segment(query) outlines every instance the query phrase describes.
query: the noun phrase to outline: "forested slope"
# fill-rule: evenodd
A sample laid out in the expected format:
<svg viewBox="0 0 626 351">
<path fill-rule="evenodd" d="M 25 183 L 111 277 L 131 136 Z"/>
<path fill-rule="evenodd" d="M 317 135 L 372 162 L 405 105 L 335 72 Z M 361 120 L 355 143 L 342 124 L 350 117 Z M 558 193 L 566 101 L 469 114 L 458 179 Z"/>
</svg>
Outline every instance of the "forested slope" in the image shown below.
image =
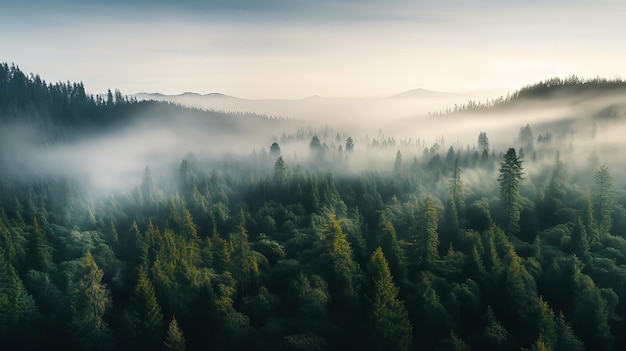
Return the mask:
<svg viewBox="0 0 626 351">
<path fill-rule="evenodd" d="M 539 142 L 528 125 L 510 137 L 510 146 L 501 150 L 490 148 L 486 133 L 480 133 L 475 146 L 459 147 L 437 144 L 416 151 L 390 140 L 362 145 L 348 136 L 338 149 L 328 147 L 340 137 L 334 133 L 313 133 L 308 149 L 290 158 L 291 137 L 286 134 L 264 153 L 224 157 L 218 162 L 197 157 L 181 159 L 171 177 L 153 173 L 148 165 L 134 188 L 120 192 L 95 190 L 78 177 L 0 178 L 0 339 L 3 349 L 124 350 L 190 350 L 213 349 L 303 350 L 348 349 L 379 350 L 433 349 L 448 350 L 608 350 L 625 348 L 626 308 L 626 219 L 624 185 L 599 158 L 574 163 L 575 154 L 552 139 Z M 18 118 L 20 111 L 38 110 L 37 116 L 47 116 L 48 108 L 20 106 L 20 99 L 0 105 L 1 120 Z M 373 153 L 388 155 L 388 164 L 351 172 L 351 165 Z M 108 103 L 85 97 L 85 105 L 104 114 Z M 49 113 L 54 125 L 58 114 Z"/>
</svg>

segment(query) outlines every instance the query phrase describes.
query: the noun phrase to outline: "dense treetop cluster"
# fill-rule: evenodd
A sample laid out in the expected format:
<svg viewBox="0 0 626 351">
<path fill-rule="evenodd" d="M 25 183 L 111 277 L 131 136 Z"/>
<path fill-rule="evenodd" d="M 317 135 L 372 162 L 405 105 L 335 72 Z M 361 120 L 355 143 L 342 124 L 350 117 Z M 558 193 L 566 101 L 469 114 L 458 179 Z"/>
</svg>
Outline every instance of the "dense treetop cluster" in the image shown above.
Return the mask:
<svg viewBox="0 0 626 351">
<path fill-rule="evenodd" d="M 365 151 L 352 136 L 341 140 L 337 149 L 323 148 L 331 142 L 321 134 L 311 136 L 306 154 L 314 168 L 285 157 L 287 146 L 277 139 L 268 152 L 223 159 L 219 163 L 191 157 L 181 160 L 172 177 L 154 174 L 148 165 L 135 188 L 123 193 L 95 191 L 80 177 L 40 177 L 19 179 L 0 177 L 0 343 L 4 349 L 121 350 L 327 350 L 353 349 L 368 350 L 609 350 L 626 348 L 626 196 L 606 165 L 598 162 L 568 163 L 557 150 L 540 145 L 529 124 L 511 137 L 511 148 L 491 150 L 487 133 L 479 132 L 476 145 L 464 149 L 432 147 L 414 154 L 392 150 L 387 168 L 354 172 L 335 172 L 337 162 L 345 169 Z M 57 99 L 64 97 L 106 116 L 109 102 L 86 96 L 81 85 L 46 85 L 37 78 L 19 78 L 19 70 L 4 65 L 0 97 L 0 120 L 7 121 L 30 111 L 56 118 Z M 17 78 L 42 95 L 21 100 L 3 94 Z M 142 103 L 120 99 L 120 105 L 138 108 Z"/>
</svg>

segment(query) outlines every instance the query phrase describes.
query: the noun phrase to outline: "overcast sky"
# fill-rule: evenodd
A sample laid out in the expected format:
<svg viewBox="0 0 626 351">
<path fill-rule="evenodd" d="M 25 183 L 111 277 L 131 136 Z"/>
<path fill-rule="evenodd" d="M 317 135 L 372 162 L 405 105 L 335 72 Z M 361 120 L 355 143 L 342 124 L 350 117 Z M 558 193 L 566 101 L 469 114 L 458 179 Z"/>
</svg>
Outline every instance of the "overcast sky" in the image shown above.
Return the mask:
<svg viewBox="0 0 626 351">
<path fill-rule="evenodd" d="M 15 62 L 23 71 L 39 73 L 47 81 L 82 81 L 92 94 L 118 88 L 124 93 L 151 92 L 177 94 L 187 91 L 202 93 L 218 92 L 245 98 L 302 98 L 312 95 L 354 97 L 385 96 L 416 88 L 459 92 L 496 89 L 513 89 L 554 76 L 613 77 L 626 75 L 626 5 L 618 1 L 513 1 L 507 0 L 461 1 L 294 0 L 146 1 L 40 0 L 0 1 L 0 61 Z"/>
</svg>

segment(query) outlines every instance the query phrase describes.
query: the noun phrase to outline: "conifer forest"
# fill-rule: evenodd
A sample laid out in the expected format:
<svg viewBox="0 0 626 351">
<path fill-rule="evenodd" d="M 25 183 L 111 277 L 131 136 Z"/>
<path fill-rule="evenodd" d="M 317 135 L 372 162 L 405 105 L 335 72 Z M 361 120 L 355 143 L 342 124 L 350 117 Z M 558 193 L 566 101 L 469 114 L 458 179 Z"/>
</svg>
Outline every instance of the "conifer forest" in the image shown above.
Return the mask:
<svg viewBox="0 0 626 351">
<path fill-rule="evenodd" d="M 455 106 L 426 116 L 428 123 L 462 123 L 470 139 L 420 135 L 420 120 L 393 122 L 415 126 L 413 136 L 376 133 L 255 113 L 211 110 L 125 96 L 118 91 L 92 96 L 80 82 L 48 83 L 37 75 L 23 73 L 16 64 L 0 64 L 0 350 L 460 350 L 626 350 L 626 165 L 619 133 L 626 125 L 626 82 L 619 79 L 554 78 L 525 87 L 507 97 Z M 191 126 L 190 145 L 215 145 L 215 149 L 181 149 L 168 135 L 177 124 Z M 576 106 L 567 118 L 522 119 L 563 103 Z M 485 127 L 487 121 L 515 124 L 508 132 L 496 133 Z M 126 159 L 130 146 L 147 149 L 148 158 Z M 133 172 L 109 173 L 123 162 Z"/>
</svg>

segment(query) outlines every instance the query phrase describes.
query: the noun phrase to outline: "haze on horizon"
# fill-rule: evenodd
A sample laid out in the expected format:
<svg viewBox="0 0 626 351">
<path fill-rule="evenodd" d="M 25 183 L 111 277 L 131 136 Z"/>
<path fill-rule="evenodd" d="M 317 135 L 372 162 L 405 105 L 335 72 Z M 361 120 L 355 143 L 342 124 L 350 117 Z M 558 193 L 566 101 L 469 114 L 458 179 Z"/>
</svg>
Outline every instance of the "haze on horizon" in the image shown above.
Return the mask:
<svg viewBox="0 0 626 351">
<path fill-rule="evenodd" d="M 311 2 L 274 0 L 261 3 L 248 0 L 224 1 L 134 1 L 130 4 L 117 0 L 107 2 L 67 0 L 51 3 L 40 0 L 13 2 L 1 0 L 4 9 L 0 14 L 0 31 L 9 34 L 1 36 L 2 60 L 17 63 L 24 72 L 36 72 L 49 81 L 82 81 L 91 93 L 101 93 L 118 87 L 123 93 L 156 92 L 176 95 L 190 90 L 203 94 L 217 92 L 248 99 L 297 99 L 313 95 L 349 97 L 377 97 L 394 95 L 414 88 L 458 92 L 515 89 L 553 76 L 614 77 L 623 74 L 626 51 L 618 44 L 626 32 L 626 4 L 612 0 L 594 1 L 533 1 L 521 3 L 490 0 L 469 3 L 462 1 L 413 1 L 401 0 L 386 2 L 348 0 Z"/>
</svg>

